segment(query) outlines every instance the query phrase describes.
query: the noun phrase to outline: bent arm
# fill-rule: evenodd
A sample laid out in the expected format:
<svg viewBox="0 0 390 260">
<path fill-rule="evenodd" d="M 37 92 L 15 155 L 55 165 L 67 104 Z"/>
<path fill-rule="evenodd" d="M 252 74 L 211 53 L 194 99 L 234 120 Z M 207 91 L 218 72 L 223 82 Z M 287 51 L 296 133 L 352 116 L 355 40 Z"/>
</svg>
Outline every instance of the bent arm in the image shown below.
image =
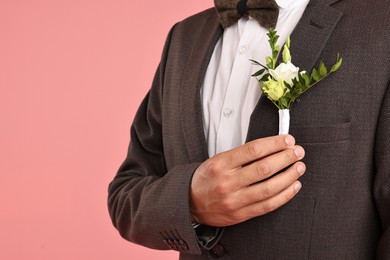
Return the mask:
<svg viewBox="0 0 390 260">
<path fill-rule="evenodd" d="M 173 30 L 171 30 L 164 48 L 163 57 L 155 76 L 152 87 L 148 94 L 143 101 L 135 117 L 131 130 L 131 140 L 128 150 L 128 155 L 109 187 L 108 206 L 112 222 L 122 236 L 129 241 L 148 247 L 156 249 L 173 249 L 181 252 L 193 254 L 201 254 L 195 233 L 192 227 L 189 206 L 189 189 L 192 176 L 198 164 L 181 165 L 167 171 L 163 150 L 162 131 L 162 118 L 161 114 L 164 71 L 165 61 L 168 54 L 170 38 Z"/>
</svg>

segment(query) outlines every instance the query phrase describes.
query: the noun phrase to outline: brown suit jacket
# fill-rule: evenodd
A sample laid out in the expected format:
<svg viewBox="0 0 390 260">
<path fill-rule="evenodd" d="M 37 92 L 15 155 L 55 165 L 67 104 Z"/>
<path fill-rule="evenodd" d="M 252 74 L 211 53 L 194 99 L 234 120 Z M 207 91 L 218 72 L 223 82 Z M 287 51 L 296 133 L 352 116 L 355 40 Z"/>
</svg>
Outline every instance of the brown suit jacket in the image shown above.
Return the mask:
<svg viewBox="0 0 390 260">
<path fill-rule="evenodd" d="M 376 259 L 390 259 L 390 100 L 389 79 L 390 71 L 389 20 L 390 0 L 312 0 L 291 36 L 291 51 L 295 65 L 309 70 L 321 60 L 332 65 L 338 52 L 344 57 L 344 63 L 340 70 L 300 97 L 291 110 L 291 133 L 306 150 L 307 173 L 301 178 L 303 187 L 299 194 L 290 202 L 276 211 L 234 226 L 226 227 L 216 246 L 209 250 L 199 246 L 191 221 L 189 210 L 189 188 L 193 172 L 208 156 L 202 123 L 201 101 L 199 92 L 214 46 L 223 32 L 214 9 L 210 9 L 189 18 L 175 25 L 170 33 L 151 89 L 141 105 L 131 128 L 131 141 L 126 159 L 109 187 L 109 210 L 113 223 L 123 237 L 130 241 L 155 249 L 174 249 L 181 252 L 180 259 L 208 259 L 210 255 L 224 259 Z M 247 140 L 278 134 L 278 114 L 276 108 L 263 95 L 252 115 Z"/>
</svg>

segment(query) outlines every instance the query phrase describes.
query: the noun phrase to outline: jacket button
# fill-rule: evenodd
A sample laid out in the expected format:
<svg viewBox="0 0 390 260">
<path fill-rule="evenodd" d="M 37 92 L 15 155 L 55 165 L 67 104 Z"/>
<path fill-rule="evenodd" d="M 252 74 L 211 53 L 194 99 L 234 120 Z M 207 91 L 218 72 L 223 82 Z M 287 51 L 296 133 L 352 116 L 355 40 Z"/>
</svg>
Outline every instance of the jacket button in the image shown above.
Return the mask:
<svg viewBox="0 0 390 260">
<path fill-rule="evenodd" d="M 209 254 L 214 258 L 218 258 L 222 257 L 225 253 L 224 247 L 220 244 L 216 244 L 211 250 L 210 248 Z"/>
</svg>

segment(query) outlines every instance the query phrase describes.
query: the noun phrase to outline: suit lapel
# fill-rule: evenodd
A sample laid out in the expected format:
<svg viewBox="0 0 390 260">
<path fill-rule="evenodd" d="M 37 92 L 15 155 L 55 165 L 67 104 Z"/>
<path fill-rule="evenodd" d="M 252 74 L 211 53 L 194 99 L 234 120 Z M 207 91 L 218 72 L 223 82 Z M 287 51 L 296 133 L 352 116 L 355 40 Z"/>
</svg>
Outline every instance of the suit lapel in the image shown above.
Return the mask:
<svg viewBox="0 0 390 260">
<path fill-rule="evenodd" d="M 180 109 L 180 114 L 188 155 L 192 162 L 197 162 L 206 160 L 208 157 L 208 150 L 203 127 L 202 104 L 200 94 L 200 89 L 203 83 L 204 77 L 215 46 L 223 31 L 216 14 L 210 16 L 199 31 L 198 37 L 196 42 L 193 46 L 192 51 L 188 59 L 187 65 L 183 77 L 183 83 L 181 88 Z"/>
<path fill-rule="evenodd" d="M 291 36 L 291 52 L 293 56 L 293 63 L 303 69 L 312 69 L 316 63 L 331 34 L 342 16 L 342 13 L 329 5 L 329 4 L 336 1 L 328 1 L 328 5 L 322 1 L 316 0 L 318 1 L 311 1 L 307 7 L 305 12 Z"/>
<path fill-rule="evenodd" d="M 292 62 L 302 70 L 311 71 L 318 61 L 321 53 L 334 29 L 342 16 L 343 14 L 329 5 L 339 0 L 330 0 L 326 1 L 320 0 L 311 0 L 306 9 L 301 19 L 294 30 L 291 36 L 291 46 Z M 252 114 L 247 137 L 247 142 L 259 138 L 278 134 L 278 114 L 277 109 L 263 94 Z"/>
</svg>

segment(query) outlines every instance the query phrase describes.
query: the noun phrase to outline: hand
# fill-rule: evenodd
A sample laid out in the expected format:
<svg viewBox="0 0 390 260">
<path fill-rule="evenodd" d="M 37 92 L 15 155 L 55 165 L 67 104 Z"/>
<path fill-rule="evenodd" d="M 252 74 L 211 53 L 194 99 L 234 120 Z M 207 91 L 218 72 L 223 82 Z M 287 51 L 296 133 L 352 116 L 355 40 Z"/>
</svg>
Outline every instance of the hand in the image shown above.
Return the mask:
<svg viewBox="0 0 390 260">
<path fill-rule="evenodd" d="M 298 161 L 305 157 L 303 148 L 295 145 L 295 139 L 290 135 L 279 135 L 255 140 L 228 151 L 218 154 L 202 163 L 195 172 L 192 180 L 190 192 L 190 208 L 193 219 L 198 223 L 219 227 L 233 225 L 275 210 L 285 204 L 293 198 L 301 188 L 301 183 L 297 180 L 306 170 L 304 163 Z M 274 175 L 282 170 L 280 174 Z"/>
</svg>

